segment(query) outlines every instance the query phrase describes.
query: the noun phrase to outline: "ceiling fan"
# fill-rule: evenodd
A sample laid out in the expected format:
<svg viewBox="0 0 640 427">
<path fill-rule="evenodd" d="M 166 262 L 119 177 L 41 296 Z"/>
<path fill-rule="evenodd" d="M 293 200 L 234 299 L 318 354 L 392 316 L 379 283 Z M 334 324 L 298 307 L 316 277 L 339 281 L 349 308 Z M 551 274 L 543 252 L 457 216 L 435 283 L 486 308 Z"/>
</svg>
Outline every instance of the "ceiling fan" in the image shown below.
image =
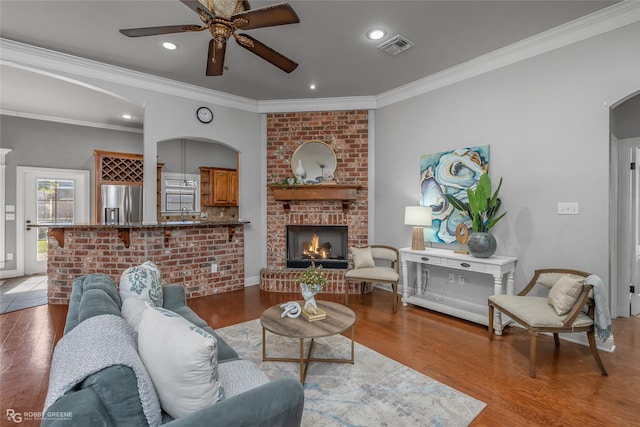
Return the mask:
<svg viewBox="0 0 640 427">
<path fill-rule="evenodd" d="M 295 62 L 250 36 L 246 34 L 238 34 L 236 30 L 246 30 L 265 27 L 298 23 L 299 19 L 292 7 L 286 3 L 282 3 L 251 10 L 248 1 L 235 0 L 179 0 L 184 4 L 197 13 L 204 25 L 175 25 L 143 28 L 121 29 L 121 33 L 129 37 L 140 37 L 183 32 L 198 32 L 208 29 L 213 37 L 209 43 L 206 72 L 207 76 L 223 75 L 224 61 L 227 41 L 232 35 L 238 44 L 284 71 L 290 73 L 299 65 Z"/>
</svg>

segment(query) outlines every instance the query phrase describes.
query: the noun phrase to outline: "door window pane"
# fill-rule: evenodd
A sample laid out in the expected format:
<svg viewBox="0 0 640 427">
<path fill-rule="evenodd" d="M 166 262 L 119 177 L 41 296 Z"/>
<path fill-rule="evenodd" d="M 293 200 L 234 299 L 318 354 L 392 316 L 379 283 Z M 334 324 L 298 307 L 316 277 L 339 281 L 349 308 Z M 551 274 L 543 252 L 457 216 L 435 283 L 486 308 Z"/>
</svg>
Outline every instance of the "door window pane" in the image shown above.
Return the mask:
<svg viewBox="0 0 640 427">
<path fill-rule="evenodd" d="M 60 224 L 70 224 L 74 222 L 75 188 L 73 180 L 59 180 L 37 179 L 37 224 L 47 224 L 51 223 Z M 38 228 L 38 244 L 37 261 L 43 261 L 47 259 L 48 228 Z"/>
</svg>

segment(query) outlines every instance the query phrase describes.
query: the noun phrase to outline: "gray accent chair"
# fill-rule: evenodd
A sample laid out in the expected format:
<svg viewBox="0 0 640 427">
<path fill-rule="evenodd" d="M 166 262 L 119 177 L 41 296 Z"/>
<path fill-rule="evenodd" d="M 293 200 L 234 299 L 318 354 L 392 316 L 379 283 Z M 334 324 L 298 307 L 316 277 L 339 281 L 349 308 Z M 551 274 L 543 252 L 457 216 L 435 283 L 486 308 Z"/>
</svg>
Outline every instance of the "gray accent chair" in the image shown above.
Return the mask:
<svg viewBox="0 0 640 427">
<path fill-rule="evenodd" d="M 361 292 L 363 292 L 365 282 L 373 284 L 378 283 L 391 284 L 393 293 L 393 304 L 392 309 L 395 314 L 397 311 L 398 289 L 398 284 L 400 276 L 399 271 L 399 253 L 398 249 L 390 246 L 382 245 L 370 245 L 364 248 L 370 248 L 372 257 L 375 263 L 374 267 L 352 268 L 345 273 L 345 305 L 348 305 L 349 289 L 351 281 L 361 284 Z M 353 248 L 349 248 L 351 254 Z"/>
<path fill-rule="evenodd" d="M 556 348 L 560 345 L 559 333 L 567 333 L 586 332 L 592 354 L 602 374 L 606 376 L 607 372 L 599 356 L 595 339 L 595 328 L 594 317 L 595 305 L 592 295 L 592 285 L 583 284 L 576 302 L 567 314 L 558 315 L 556 311 L 548 302 L 547 297 L 533 296 L 526 295 L 538 284 L 550 290 L 557 281 L 564 276 L 569 275 L 578 278 L 586 278 L 592 274 L 577 270 L 552 268 L 535 270 L 533 277 L 524 289 L 517 295 L 494 295 L 488 298 L 489 312 L 488 310 L 489 322 L 488 328 L 489 340 L 493 339 L 494 311 L 498 310 L 527 329 L 530 335 L 530 377 L 535 378 L 536 370 L 537 337 L 541 333 L 553 333 Z M 587 312 L 582 311 L 586 304 Z"/>
</svg>

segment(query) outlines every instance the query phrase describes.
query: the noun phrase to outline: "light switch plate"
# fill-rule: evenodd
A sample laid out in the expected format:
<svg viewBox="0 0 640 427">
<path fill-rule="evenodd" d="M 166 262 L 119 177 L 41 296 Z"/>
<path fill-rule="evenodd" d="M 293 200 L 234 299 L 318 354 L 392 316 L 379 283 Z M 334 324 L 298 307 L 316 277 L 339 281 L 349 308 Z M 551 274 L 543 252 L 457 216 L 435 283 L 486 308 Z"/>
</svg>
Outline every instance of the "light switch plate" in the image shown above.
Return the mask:
<svg viewBox="0 0 640 427">
<path fill-rule="evenodd" d="M 579 213 L 579 203 L 577 202 L 559 202 L 558 205 L 557 210 L 558 208 L 558 214 L 563 215 L 578 215 Z"/>
</svg>

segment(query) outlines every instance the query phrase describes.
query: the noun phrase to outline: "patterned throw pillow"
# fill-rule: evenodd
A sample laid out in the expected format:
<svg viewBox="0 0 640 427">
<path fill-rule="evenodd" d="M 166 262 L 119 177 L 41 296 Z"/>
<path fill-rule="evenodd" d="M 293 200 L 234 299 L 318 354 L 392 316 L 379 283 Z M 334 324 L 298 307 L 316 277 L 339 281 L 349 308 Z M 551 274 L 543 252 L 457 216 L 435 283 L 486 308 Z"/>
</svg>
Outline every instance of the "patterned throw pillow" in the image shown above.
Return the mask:
<svg viewBox="0 0 640 427">
<path fill-rule="evenodd" d="M 160 273 L 156 265 L 152 261 L 148 261 L 138 266 L 131 267 L 124 271 L 121 277 L 119 288 L 121 298 L 124 302 L 127 298 L 134 297 L 143 299 L 149 302 L 156 307 L 161 307 L 163 304 L 163 291 L 161 283 Z"/>
<path fill-rule="evenodd" d="M 224 391 L 219 379 L 218 364 L 218 347 L 216 338 L 172 311 L 161 308 L 152 308 L 144 311 L 139 327 L 138 340 L 139 354 L 150 376 L 158 394 L 162 408 L 175 419 L 180 418 L 224 399 Z"/>
</svg>

